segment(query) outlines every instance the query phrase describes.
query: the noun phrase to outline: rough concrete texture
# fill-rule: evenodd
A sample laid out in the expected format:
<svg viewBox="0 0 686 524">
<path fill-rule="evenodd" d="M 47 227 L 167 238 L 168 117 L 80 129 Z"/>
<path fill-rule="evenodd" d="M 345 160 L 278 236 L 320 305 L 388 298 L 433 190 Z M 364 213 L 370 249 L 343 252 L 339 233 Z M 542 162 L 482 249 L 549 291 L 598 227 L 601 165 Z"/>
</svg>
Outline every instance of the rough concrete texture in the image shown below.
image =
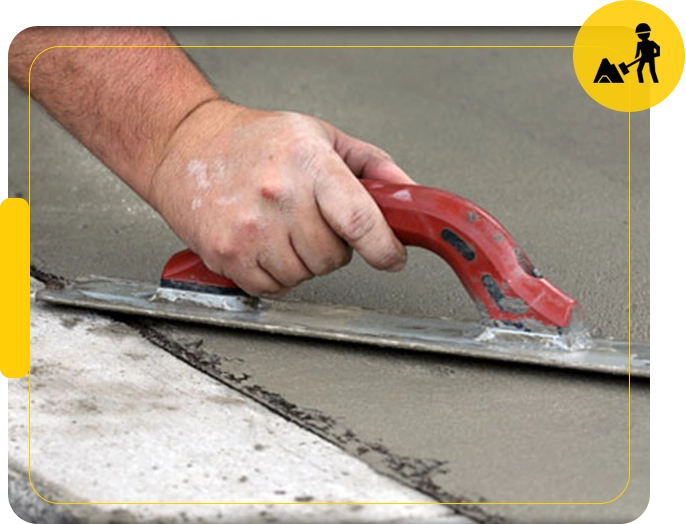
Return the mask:
<svg viewBox="0 0 686 524">
<path fill-rule="evenodd" d="M 17 513 L 33 522 L 85 521 L 158 522 L 338 522 L 421 521 L 469 524 L 469 520 L 454 515 L 447 507 L 432 505 L 354 505 L 354 501 L 429 502 L 433 500 L 376 473 L 362 462 L 183 363 L 144 340 L 132 328 L 111 319 L 72 310 L 62 310 L 32 303 L 31 434 L 31 477 L 39 494 L 54 502 L 139 502 L 144 501 L 247 502 L 341 501 L 349 505 L 203 505 L 105 505 L 60 507 L 41 502 L 30 487 L 27 475 L 27 434 L 28 378 L 9 381 L 9 422 L 11 501 Z"/>
<path fill-rule="evenodd" d="M 190 52 L 221 92 L 246 105 L 302 111 L 327 119 L 348 132 L 384 147 L 420 183 L 458 192 L 487 208 L 511 231 L 545 275 L 583 304 L 593 334 L 627 339 L 627 115 L 603 109 L 586 96 L 573 74 L 570 49 L 365 49 L 347 50 L 199 49 Z M 259 400 L 272 407 L 285 403 L 322 414 L 334 421 L 336 435 L 350 431 L 359 441 L 384 446 L 394 455 L 438 462 L 430 477 L 440 494 L 501 500 L 608 500 L 623 491 L 627 470 L 627 381 L 449 359 L 197 328 L 157 327 L 171 337 L 194 335 L 203 339 L 203 348 L 244 359 L 235 370 L 251 375 L 244 388 L 269 392 Z M 154 280 L 170 253 L 180 245 L 159 218 L 38 109 L 32 112 L 32 260 L 53 273 L 71 276 L 90 273 Z M 394 276 L 375 272 L 356 260 L 349 268 L 305 284 L 292 298 L 346 304 L 407 313 L 475 318 L 477 313 L 446 266 L 431 254 L 413 249 L 407 270 Z M 375 30 L 178 30 L 173 33 L 186 45 L 331 44 L 572 45 L 576 31 L 571 29 Z M 648 385 L 632 384 L 632 482 L 625 494 L 612 504 L 577 506 L 483 506 L 485 513 L 523 522 L 626 522 L 640 515 L 648 502 Z M 649 114 L 632 114 L 631 232 L 632 236 L 632 340 L 649 341 Z M 25 99 L 17 90 L 10 91 L 10 189 L 25 195 Z M 386 473 L 394 474 L 378 455 L 360 452 L 329 436 L 332 440 Z M 312 430 L 314 426 L 291 410 L 290 418 Z"/>
</svg>

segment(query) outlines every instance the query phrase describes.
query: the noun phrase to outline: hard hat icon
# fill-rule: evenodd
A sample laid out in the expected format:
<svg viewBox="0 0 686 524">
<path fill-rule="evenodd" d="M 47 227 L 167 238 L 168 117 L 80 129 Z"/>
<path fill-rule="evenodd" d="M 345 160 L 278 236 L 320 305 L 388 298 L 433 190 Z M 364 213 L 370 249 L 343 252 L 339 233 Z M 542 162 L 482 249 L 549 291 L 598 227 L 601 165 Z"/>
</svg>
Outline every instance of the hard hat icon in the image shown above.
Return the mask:
<svg viewBox="0 0 686 524">
<path fill-rule="evenodd" d="M 650 26 L 648 24 L 644 23 L 640 23 L 636 28 L 635 32 L 637 33 L 641 33 L 650 32 L 651 30 Z"/>
</svg>

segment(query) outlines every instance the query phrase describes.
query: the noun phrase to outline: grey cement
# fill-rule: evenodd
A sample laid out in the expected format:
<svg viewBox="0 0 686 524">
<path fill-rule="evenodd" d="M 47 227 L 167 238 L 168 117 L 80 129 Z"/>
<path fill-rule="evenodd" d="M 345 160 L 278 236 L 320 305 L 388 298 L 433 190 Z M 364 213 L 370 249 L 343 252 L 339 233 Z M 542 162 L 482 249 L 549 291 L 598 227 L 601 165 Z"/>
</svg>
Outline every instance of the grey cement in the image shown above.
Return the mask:
<svg viewBox="0 0 686 524">
<path fill-rule="evenodd" d="M 431 498 L 375 472 L 370 466 L 198 371 L 142 339 L 137 330 L 106 317 L 32 303 L 31 314 L 32 369 L 30 379 L 31 459 L 30 482 L 28 472 L 28 377 L 9 381 L 9 499 L 15 512 L 27 521 L 44 524 L 67 522 L 249 523 L 390 522 L 423 522 L 427 524 L 475 524 L 470 520 L 455 515 L 448 507 L 436 505 Z M 296 501 L 339 501 L 341 505 L 283 505 Z M 373 493 L 376 501 L 391 501 L 394 505 L 365 505 Z M 187 502 L 179 506 L 147 504 L 147 502 Z M 245 502 L 241 504 L 196 504 L 192 502 Z M 108 502 L 81 506 L 72 502 Z M 60 506 L 46 501 L 67 503 Z M 32 281 L 32 289 L 41 285 Z"/>
<path fill-rule="evenodd" d="M 310 342 L 294 345 L 286 339 L 211 329 L 156 324 L 156 329 L 173 340 L 190 339 L 203 350 L 222 359 L 218 364 L 191 363 L 337 444 L 391 476 L 445 501 L 479 500 L 500 501 L 607 501 L 622 493 L 627 479 L 627 381 L 508 365 L 495 365 L 463 359 L 411 354 Z M 632 393 L 632 481 L 629 491 L 612 506 L 482 506 L 485 515 L 501 515 L 522 522 L 627 522 L 637 517 L 648 501 L 648 386 L 634 383 Z M 174 354 L 187 358 L 178 348 L 170 348 Z M 483 515 L 467 513 L 477 520 Z"/>
<path fill-rule="evenodd" d="M 542 272 L 553 282 L 581 302 L 594 335 L 627 338 L 627 204 L 626 115 L 604 109 L 588 98 L 574 77 L 570 49 L 314 50 L 191 50 L 191 54 L 221 92 L 242 103 L 259 107 L 302 111 L 329 120 L 346 131 L 384 147 L 420 183 L 458 192 L 492 212 L 515 236 Z M 626 381 L 393 353 L 336 345 L 203 330 L 193 330 L 213 350 L 237 352 L 256 384 L 296 404 L 325 413 L 366 442 L 381 442 L 399 455 L 444 461 L 446 471 L 432 478 L 446 493 L 497 500 L 606 500 L 620 493 L 626 481 Z M 171 252 L 181 246 L 162 221 L 34 105 L 32 116 L 32 261 L 51 272 L 72 276 L 89 273 L 154 280 Z M 477 318 L 476 311 L 448 267 L 431 254 L 413 249 L 407 269 L 396 276 L 377 273 L 356 260 L 349 268 L 308 283 L 292 295 L 294 299 L 354 305 L 405 313 Z M 505 44 L 572 45 L 574 29 L 460 30 L 301 30 L 174 30 L 180 42 L 187 45 L 314 44 Z M 626 493 L 614 504 L 594 506 L 485 506 L 485 511 L 523 522 L 625 522 L 640 515 L 648 501 L 648 386 L 639 382 L 632 390 L 632 482 Z M 649 341 L 649 114 L 632 114 L 632 340 Z M 14 88 L 10 92 L 10 193 L 25 194 L 25 97 Z M 385 465 L 369 460 L 386 473 Z"/>
</svg>

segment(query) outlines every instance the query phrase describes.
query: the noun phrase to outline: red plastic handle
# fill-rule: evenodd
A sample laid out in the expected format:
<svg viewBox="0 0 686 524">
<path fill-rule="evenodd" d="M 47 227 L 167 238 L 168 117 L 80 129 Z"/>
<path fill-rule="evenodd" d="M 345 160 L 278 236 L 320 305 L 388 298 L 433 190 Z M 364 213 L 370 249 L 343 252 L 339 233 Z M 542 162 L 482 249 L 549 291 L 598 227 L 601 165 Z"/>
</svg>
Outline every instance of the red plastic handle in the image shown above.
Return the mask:
<svg viewBox="0 0 686 524">
<path fill-rule="evenodd" d="M 578 308 L 578 302 L 565 294 L 540 275 L 524 252 L 500 223 L 486 211 L 467 199 L 446 191 L 422 186 L 391 184 L 379 181 L 361 180 L 363 184 L 375 200 L 398 239 L 406 245 L 426 248 L 443 258 L 453 269 L 479 310 L 493 319 L 507 324 L 518 325 L 533 320 L 549 326 L 565 327 L 569 325 L 573 309 Z M 233 282 L 209 271 L 198 256 L 187 250 L 174 255 L 167 264 L 162 275 L 162 284 L 177 287 L 195 287 L 200 290 L 240 292 Z"/>
<path fill-rule="evenodd" d="M 170 288 L 219 294 L 240 295 L 246 295 L 233 281 L 217 274 L 208 269 L 200 257 L 188 248 L 173 255 L 165 265 L 161 278 L 161 286 Z"/>
</svg>

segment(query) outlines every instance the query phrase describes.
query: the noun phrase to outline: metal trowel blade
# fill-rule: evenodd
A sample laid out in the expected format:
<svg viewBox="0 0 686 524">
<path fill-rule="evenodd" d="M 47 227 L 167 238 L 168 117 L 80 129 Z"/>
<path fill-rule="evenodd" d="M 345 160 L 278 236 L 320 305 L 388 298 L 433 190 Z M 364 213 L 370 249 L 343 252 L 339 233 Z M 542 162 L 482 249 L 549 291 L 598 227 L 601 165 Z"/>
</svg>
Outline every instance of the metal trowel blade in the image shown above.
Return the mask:
<svg viewBox="0 0 686 524">
<path fill-rule="evenodd" d="M 351 307 L 341 307 L 290 301 L 257 300 L 250 297 L 228 297 L 160 288 L 154 284 L 103 277 L 93 277 L 76 280 L 62 287 L 46 288 L 37 293 L 37 299 L 48 303 L 164 319 L 293 336 L 363 344 L 405 350 L 431 352 L 458 356 L 627 376 L 648 378 L 650 374 L 650 346 L 619 341 L 585 338 L 581 343 L 570 333 L 565 334 L 530 332 L 502 329 L 445 318 L 417 318 Z"/>
</svg>

